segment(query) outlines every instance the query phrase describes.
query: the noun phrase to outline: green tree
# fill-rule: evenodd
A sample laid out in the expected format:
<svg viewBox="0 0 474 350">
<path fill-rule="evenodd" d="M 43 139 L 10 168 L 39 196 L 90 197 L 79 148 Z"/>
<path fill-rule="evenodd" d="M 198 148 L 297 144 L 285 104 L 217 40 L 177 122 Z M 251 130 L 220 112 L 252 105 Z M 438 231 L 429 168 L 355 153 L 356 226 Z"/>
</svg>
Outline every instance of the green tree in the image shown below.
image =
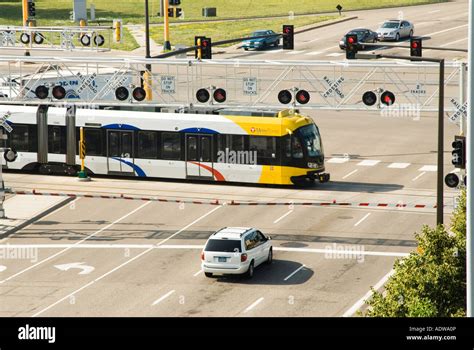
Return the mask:
<svg viewBox="0 0 474 350">
<path fill-rule="evenodd" d="M 459 199 L 459 203 L 454 213 L 450 232 L 443 226 L 432 228 L 424 226 L 420 233 L 415 234 L 418 245 L 417 251 L 411 253 L 408 257 L 395 261 L 394 272 L 385 285 L 382 293 L 372 289 L 373 295 L 366 302 L 369 307 L 364 315 L 372 317 L 460 317 L 466 315 L 466 194 L 463 190 Z"/>
</svg>

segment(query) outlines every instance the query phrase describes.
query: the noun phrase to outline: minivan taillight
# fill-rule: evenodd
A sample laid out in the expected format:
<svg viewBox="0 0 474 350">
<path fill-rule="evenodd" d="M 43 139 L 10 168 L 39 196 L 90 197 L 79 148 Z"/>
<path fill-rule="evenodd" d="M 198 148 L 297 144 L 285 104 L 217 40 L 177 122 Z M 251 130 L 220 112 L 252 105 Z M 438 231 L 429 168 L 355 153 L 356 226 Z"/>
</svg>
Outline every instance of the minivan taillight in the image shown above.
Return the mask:
<svg viewBox="0 0 474 350">
<path fill-rule="evenodd" d="M 201 260 L 205 260 L 205 255 L 203 250 L 201 253 Z"/>
<path fill-rule="evenodd" d="M 243 262 L 247 261 L 247 254 L 246 253 L 242 253 L 241 256 L 241 262 Z"/>
</svg>

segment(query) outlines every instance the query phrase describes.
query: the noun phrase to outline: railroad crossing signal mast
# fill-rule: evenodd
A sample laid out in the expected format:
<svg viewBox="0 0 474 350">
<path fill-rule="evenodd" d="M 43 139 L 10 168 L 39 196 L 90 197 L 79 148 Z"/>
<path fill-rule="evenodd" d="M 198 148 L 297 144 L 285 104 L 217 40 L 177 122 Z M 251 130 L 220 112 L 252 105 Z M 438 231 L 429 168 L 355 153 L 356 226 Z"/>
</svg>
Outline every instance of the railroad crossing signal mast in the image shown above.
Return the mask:
<svg viewBox="0 0 474 350">
<path fill-rule="evenodd" d="M 3 204 L 5 197 L 5 190 L 3 178 L 2 174 L 3 162 L 0 156 L 0 219 L 5 218 L 5 214 Z M 5 143 L 8 138 L 7 134 L 2 133 L 5 129 L 9 134 L 13 129 L 7 122 L 9 115 L 10 114 L 6 114 L 0 118 L 0 140 Z M 0 152 L 2 152 L 5 160 L 8 162 L 12 162 L 16 160 L 17 156 L 17 152 L 15 150 L 7 148 L 0 148 Z"/>
</svg>

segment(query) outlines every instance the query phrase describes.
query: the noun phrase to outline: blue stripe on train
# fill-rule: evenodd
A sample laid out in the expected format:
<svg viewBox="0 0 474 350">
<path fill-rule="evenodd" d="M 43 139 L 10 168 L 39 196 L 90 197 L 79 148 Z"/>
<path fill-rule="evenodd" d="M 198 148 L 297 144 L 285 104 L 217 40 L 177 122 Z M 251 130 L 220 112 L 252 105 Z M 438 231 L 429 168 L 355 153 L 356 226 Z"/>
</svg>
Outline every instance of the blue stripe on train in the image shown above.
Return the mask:
<svg viewBox="0 0 474 350">
<path fill-rule="evenodd" d="M 120 158 L 112 157 L 112 159 L 116 160 L 125 164 L 131 167 L 139 177 L 147 177 L 147 176 L 143 170 L 137 165 L 131 162 L 124 160 Z"/>
</svg>

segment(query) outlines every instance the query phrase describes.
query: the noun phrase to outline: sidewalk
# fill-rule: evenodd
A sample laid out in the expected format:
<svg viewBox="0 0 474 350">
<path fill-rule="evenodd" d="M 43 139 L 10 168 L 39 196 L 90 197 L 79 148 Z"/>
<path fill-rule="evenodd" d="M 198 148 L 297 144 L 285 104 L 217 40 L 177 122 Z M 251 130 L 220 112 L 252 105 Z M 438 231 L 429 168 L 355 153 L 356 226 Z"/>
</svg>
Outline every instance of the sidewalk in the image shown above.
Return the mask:
<svg viewBox="0 0 474 350">
<path fill-rule="evenodd" d="M 146 38 L 144 29 L 144 25 L 127 25 L 125 26 L 137 42 L 140 47 L 130 52 L 139 55 L 145 57 L 146 53 Z M 157 55 L 163 51 L 163 46 L 157 44 L 154 40 L 150 38 L 150 51 L 153 55 Z"/>
<path fill-rule="evenodd" d="M 45 196 L 15 195 L 5 200 L 4 205 L 6 219 L 0 219 L 0 239 L 4 238 L 10 234 L 28 225 L 62 206 L 74 198 L 69 198 Z"/>
</svg>

